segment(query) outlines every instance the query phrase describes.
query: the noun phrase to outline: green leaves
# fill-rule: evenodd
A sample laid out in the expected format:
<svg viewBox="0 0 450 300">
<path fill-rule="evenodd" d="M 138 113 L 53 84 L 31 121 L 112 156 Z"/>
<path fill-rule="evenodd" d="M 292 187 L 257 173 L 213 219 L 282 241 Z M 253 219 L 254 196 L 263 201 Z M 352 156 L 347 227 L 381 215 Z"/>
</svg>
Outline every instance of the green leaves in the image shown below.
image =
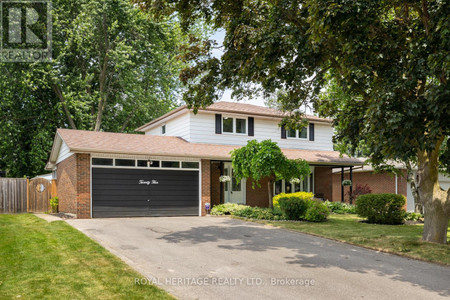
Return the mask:
<svg viewBox="0 0 450 300">
<path fill-rule="evenodd" d="M 244 178 L 251 178 L 259 187 L 259 182 L 264 178 L 268 177 L 272 180 L 277 179 L 284 179 L 288 181 L 294 178 L 302 178 L 310 174 L 309 166 L 306 161 L 300 159 L 296 160 L 288 160 L 276 143 L 269 140 L 265 140 L 259 143 L 255 139 L 248 142 L 246 146 L 239 149 L 234 150 L 231 155 L 234 174 L 238 181 Z"/>
</svg>

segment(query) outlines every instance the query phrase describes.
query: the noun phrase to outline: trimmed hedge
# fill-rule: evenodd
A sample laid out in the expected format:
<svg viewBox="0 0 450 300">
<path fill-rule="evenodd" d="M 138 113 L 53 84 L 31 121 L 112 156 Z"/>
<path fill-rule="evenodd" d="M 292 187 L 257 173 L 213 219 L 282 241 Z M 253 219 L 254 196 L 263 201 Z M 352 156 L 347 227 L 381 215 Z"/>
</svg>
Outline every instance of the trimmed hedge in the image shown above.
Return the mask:
<svg viewBox="0 0 450 300">
<path fill-rule="evenodd" d="M 314 198 L 314 194 L 313 193 L 305 192 L 297 192 L 295 193 L 281 193 L 273 197 L 272 202 L 273 200 L 273 207 L 276 208 L 280 208 L 279 201 L 279 199 L 284 198 L 296 197 L 299 198 L 306 200 L 309 200 Z"/>
<path fill-rule="evenodd" d="M 407 201 L 403 195 L 393 194 L 365 194 L 358 197 L 356 201 L 356 212 L 360 217 L 367 218 L 369 223 L 386 224 L 393 225 L 398 224 L 402 224 L 404 219 L 405 213 L 403 207 Z"/>
</svg>

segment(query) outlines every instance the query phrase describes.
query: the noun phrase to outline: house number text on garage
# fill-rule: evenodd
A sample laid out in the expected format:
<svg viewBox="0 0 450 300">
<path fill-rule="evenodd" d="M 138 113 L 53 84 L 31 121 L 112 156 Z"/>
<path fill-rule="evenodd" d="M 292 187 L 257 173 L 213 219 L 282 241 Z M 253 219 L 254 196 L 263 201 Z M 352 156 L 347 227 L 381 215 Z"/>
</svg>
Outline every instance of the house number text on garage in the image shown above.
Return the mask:
<svg viewBox="0 0 450 300">
<path fill-rule="evenodd" d="M 139 180 L 139 184 L 142 185 L 156 185 L 160 183 L 156 180 L 147 181 L 143 180 Z"/>
</svg>

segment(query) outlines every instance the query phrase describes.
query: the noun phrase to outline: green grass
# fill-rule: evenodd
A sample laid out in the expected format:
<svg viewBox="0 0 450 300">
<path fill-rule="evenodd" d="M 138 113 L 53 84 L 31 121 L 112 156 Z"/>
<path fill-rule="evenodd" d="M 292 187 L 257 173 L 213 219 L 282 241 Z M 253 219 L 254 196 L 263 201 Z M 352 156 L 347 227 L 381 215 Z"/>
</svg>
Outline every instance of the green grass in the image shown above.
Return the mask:
<svg viewBox="0 0 450 300">
<path fill-rule="evenodd" d="M 383 225 L 363 223 L 356 215 L 343 215 L 331 214 L 327 222 L 318 223 L 282 221 L 258 221 L 256 222 L 311 234 L 344 242 L 381 251 L 446 265 L 450 265 L 450 245 L 445 245 L 425 242 L 421 241 L 421 237 L 423 229 L 423 225 Z M 447 235 L 450 240 L 450 229 Z"/>
<path fill-rule="evenodd" d="M 0 299 L 134 299 L 174 299 L 163 290 L 151 285 L 136 285 L 134 279 L 144 277 L 133 270 L 126 264 L 89 238 L 62 221 L 49 223 L 32 215 L 0 215 Z"/>
</svg>

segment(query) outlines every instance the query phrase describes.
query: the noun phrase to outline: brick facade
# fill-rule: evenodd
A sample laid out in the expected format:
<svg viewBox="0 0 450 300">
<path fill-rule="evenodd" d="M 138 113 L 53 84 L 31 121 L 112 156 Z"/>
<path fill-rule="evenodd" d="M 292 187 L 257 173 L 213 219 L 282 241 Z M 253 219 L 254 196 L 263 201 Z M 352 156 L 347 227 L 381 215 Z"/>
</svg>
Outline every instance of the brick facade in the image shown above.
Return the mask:
<svg viewBox="0 0 450 300">
<path fill-rule="evenodd" d="M 202 216 L 206 216 L 205 204 L 207 203 L 211 203 L 211 164 L 210 160 L 201 160 L 201 206 Z"/>
<path fill-rule="evenodd" d="M 260 187 L 259 188 L 256 184 L 254 190 L 252 186 L 252 181 L 251 179 L 247 179 L 246 188 L 246 204 L 252 206 L 265 207 L 269 207 L 268 184 L 268 178 L 264 178 L 266 179 L 262 179 L 260 183 Z"/>
<path fill-rule="evenodd" d="M 59 199 L 59 209 L 61 212 L 77 214 L 77 218 L 90 218 L 91 214 L 90 207 L 90 158 L 90 154 L 74 154 L 57 165 L 57 191 Z"/>
<path fill-rule="evenodd" d="M 380 173 L 376 173 L 368 171 L 364 172 L 353 172 L 352 176 L 353 178 L 353 188 L 355 188 L 357 184 L 365 185 L 366 184 L 369 186 L 373 193 L 396 193 L 395 180 L 395 175 L 384 172 Z M 341 201 L 341 173 L 333 173 L 333 196 L 332 201 Z M 406 170 L 403 170 L 403 176 L 399 175 L 397 178 L 397 192 L 402 195 L 407 196 L 407 181 L 405 177 L 406 175 Z M 345 202 L 349 202 L 349 195 L 348 197 L 349 188 L 347 185 L 344 189 L 344 194 Z M 350 179 L 348 171 L 344 176 L 345 179 Z"/>
<path fill-rule="evenodd" d="M 57 182 L 56 187 L 59 200 L 59 211 L 67 213 L 77 214 L 77 166 L 76 168 L 77 162 L 76 155 L 74 154 L 57 165 Z"/>
<path fill-rule="evenodd" d="M 320 198 L 322 198 L 326 200 L 332 201 L 333 195 L 333 187 L 332 174 L 333 176 L 332 169 L 329 167 L 315 167 L 314 170 L 314 191 L 316 196 Z"/>
<path fill-rule="evenodd" d="M 91 218 L 91 207 L 90 200 L 91 202 L 90 185 L 90 154 L 77 154 L 77 188 L 78 192 L 77 197 L 77 218 L 85 219 L 86 218 Z"/>
<path fill-rule="evenodd" d="M 217 205 L 221 203 L 223 203 L 223 199 L 221 199 L 221 188 L 222 184 L 220 183 L 219 178 L 221 175 L 221 169 L 220 171 L 221 166 L 220 162 L 212 162 L 211 165 L 211 176 L 210 180 L 211 188 L 211 206 Z"/>
</svg>

